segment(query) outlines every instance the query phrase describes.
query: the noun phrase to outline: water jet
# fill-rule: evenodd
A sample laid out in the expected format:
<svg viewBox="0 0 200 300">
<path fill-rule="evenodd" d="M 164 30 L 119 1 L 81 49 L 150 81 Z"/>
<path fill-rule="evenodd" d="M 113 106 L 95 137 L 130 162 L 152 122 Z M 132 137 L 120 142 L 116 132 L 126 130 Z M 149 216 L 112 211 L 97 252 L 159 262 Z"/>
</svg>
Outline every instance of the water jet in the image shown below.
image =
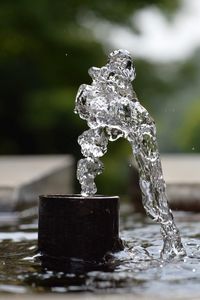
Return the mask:
<svg viewBox="0 0 200 300">
<path fill-rule="evenodd" d="M 121 49 L 110 52 L 107 64 L 101 68 L 93 67 L 88 70 L 92 80 L 91 85 L 81 84 L 76 97 L 75 112 L 83 119 L 87 121 L 89 129 L 81 134 L 78 139 L 84 158 L 79 160 L 77 167 L 77 177 L 81 186 L 81 195 L 54 195 L 40 196 L 39 223 L 38 247 L 43 256 L 70 259 L 79 259 L 87 261 L 102 260 L 108 252 L 114 252 L 124 249 L 118 235 L 118 197 L 95 196 L 97 189 L 94 181 L 96 176 L 103 172 L 103 164 L 100 159 L 107 151 L 108 141 L 114 141 L 122 137 L 128 140 L 139 169 L 139 181 L 142 194 L 143 205 L 147 214 L 155 221 L 161 225 L 161 232 L 163 239 L 163 247 L 161 253 L 162 258 L 170 259 L 178 256 L 183 257 L 186 253 L 182 244 L 180 235 L 173 218 L 172 212 L 169 208 L 165 189 L 166 187 L 163 175 L 156 137 L 156 129 L 154 121 L 147 111 L 140 103 L 134 91 L 131 83 L 135 77 L 135 69 L 130 55 L 128 51 Z"/>
</svg>

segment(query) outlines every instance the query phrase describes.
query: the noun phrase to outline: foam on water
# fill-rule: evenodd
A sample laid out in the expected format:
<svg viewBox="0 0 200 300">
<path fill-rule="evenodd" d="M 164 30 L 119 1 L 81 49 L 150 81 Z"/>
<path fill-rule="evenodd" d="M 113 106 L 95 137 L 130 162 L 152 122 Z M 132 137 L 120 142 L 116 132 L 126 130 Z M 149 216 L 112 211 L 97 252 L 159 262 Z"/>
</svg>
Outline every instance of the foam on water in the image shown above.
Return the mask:
<svg viewBox="0 0 200 300">
<path fill-rule="evenodd" d="M 114 141 L 121 137 L 127 139 L 131 145 L 133 154 L 138 165 L 143 203 L 145 210 L 150 217 L 161 225 L 161 231 L 164 243 L 161 254 L 162 258 L 171 258 L 177 256 L 183 256 L 186 254 L 182 244 L 179 232 L 174 221 L 172 213 L 169 208 L 166 193 L 166 185 L 163 176 L 159 152 L 156 137 L 156 131 L 155 122 L 144 107 L 139 102 L 134 91 L 131 83 L 135 77 L 135 71 L 130 54 L 125 50 L 116 50 L 109 55 L 107 64 L 101 68 L 93 67 L 88 71 L 92 79 L 91 85 L 82 84 L 77 92 L 75 111 L 81 118 L 86 120 L 90 129 L 84 132 L 78 139 L 84 158 L 78 162 L 77 171 L 77 177 L 81 185 L 81 192 L 83 196 L 89 196 L 95 194 L 97 190 L 94 180 L 96 176 L 102 173 L 103 169 L 103 164 L 99 158 L 105 154 L 107 150 L 108 141 Z"/>
</svg>

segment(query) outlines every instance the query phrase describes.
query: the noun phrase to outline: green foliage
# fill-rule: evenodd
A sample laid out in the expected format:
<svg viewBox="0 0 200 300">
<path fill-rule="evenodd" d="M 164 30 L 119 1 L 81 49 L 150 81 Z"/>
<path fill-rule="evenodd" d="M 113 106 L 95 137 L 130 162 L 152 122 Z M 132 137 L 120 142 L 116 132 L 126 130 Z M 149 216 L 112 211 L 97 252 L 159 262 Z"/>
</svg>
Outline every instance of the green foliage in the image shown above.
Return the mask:
<svg viewBox="0 0 200 300">
<path fill-rule="evenodd" d="M 72 153 L 77 159 L 81 157 L 80 149 L 77 143 L 77 137 L 87 128 L 86 123 L 73 113 L 75 95 L 80 84 L 92 82 L 87 73 L 88 68 L 92 66 L 101 66 L 105 63 L 106 57 L 101 45 L 95 39 L 90 30 L 81 26 L 81 17 L 92 13 L 98 17 L 115 23 L 129 26 L 129 18 L 136 9 L 149 5 L 157 5 L 169 15 L 177 8 L 178 1 L 160 0 L 110 0 L 106 1 L 88 0 L 83 1 L 77 0 L 36 0 L 32 1 L 22 0 L 0 0 L 0 61 L 1 91 L 0 114 L 1 125 L 0 130 L 0 154 L 13 154 L 62 153 Z M 189 89 L 188 78 L 195 78 L 196 60 L 176 69 L 176 76 L 170 73 L 171 66 L 162 66 L 136 60 L 137 76 L 134 86 L 142 103 L 148 108 L 162 128 L 164 133 L 167 126 L 162 126 L 163 113 L 167 103 L 173 99 L 181 99 L 181 89 Z M 105 174 L 99 177 L 100 192 L 113 190 L 117 193 L 125 188 L 127 177 L 127 168 L 130 151 L 129 144 L 119 141 L 110 146 L 108 154 L 104 159 L 106 169 Z M 179 132 L 179 136 L 184 138 L 185 143 L 181 144 L 183 139 L 178 137 L 182 148 L 188 150 L 198 139 L 199 106 L 189 112 L 185 119 L 185 128 Z M 173 143 L 167 143 L 168 151 L 176 148 Z M 161 140 L 161 145 L 165 145 L 166 135 Z"/>
<path fill-rule="evenodd" d="M 194 105 L 193 105 L 186 111 L 183 119 L 183 123 L 180 129 L 179 128 L 178 136 L 179 142 L 182 148 L 185 152 L 197 152 L 197 154 L 200 150 L 200 141 L 199 137 L 200 129 L 200 98 L 196 100 Z"/>
</svg>

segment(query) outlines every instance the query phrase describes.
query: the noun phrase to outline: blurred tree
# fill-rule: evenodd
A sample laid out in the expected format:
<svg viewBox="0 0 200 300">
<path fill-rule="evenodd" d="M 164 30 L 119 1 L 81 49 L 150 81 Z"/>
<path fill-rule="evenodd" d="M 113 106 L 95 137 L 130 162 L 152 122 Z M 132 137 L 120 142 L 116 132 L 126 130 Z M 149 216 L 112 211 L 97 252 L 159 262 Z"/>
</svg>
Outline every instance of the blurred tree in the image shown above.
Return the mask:
<svg viewBox="0 0 200 300">
<path fill-rule="evenodd" d="M 101 45 L 95 39 L 90 30 L 82 27 L 80 20 L 82 16 L 88 16 L 91 12 L 98 17 L 116 23 L 129 25 L 130 17 L 136 9 L 155 4 L 169 14 L 177 9 L 178 1 L 160 0 L 126 0 L 122 1 L 116 0 L 101 1 L 93 0 L 80 1 L 76 0 L 36 0 L 32 1 L 22 0 L 0 0 L 0 38 L 1 42 L 0 55 L 1 96 L 0 115 L 1 129 L 0 154 L 66 153 L 73 153 L 77 159 L 81 156 L 79 147 L 77 143 L 77 136 L 82 133 L 86 126 L 85 122 L 73 114 L 74 100 L 79 84 L 91 82 L 90 78 L 87 73 L 88 68 L 92 66 L 100 66 L 105 64 L 106 58 Z M 172 76 L 162 76 L 163 72 L 171 74 L 169 66 L 161 66 L 142 61 L 136 61 L 137 73 L 137 78 L 134 85 L 140 99 L 144 99 L 145 106 L 150 110 L 153 115 L 161 115 L 169 100 L 175 97 L 177 86 L 182 87 L 188 80 L 189 73 L 185 71 L 185 77 L 180 76 L 178 81 Z M 124 142 L 114 144 L 111 148 L 112 156 L 104 157 L 108 170 L 107 177 L 120 173 L 122 177 L 116 176 L 113 183 L 118 188 L 125 184 L 126 173 L 121 165 L 115 163 L 116 159 L 120 154 L 129 155 L 130 151 L 129 146 Z M 175 75 L 183 74 L 180 66 Z M 105 192 L 111 188 L 108 183 Z M 120 167 L 122 172 L 117 173 Z"/>
<path fill-rule="evenodd" d="M 1 42 L 0 59 L 1 89 L 1 140 L 0 153 L 30 153 L 77 152 L 76 139 L 83 126 L 76 117 L 71 117 L 74 99 L 77 88 L 81 83 L 90 81 L 86 70 L 92 65 L 102 65 L 105 60 L 101 46 L 94 40 L 89 31 L 81 27 L 79 20 L 80 16 L 87 12 L 93 12 L 100 17 L 120 23 L 128 22 L 128 18 L 135 9 L 151 4 L 156 4 L 169 10 L 175 8 L 176 2 L 153 0 L 133 1 L 129 0 L 121 1 L 110 0 L 105 2 L 99 1 L 72 1 L 61 0 L 57 1 L 43 0 L 28 1 L 24 0 L 1 0 L 0 5 L 0 38 Z M 64 138 L 60 139 L 61 132 Z"/>
<path fill-rule="evenodd" d="M 179 142 L 182 148 L 185 152 L 188 152 L 199 153 L 200 149 L 200 141 L 199 137 L 200 127 L 200 98 L 195 100 L 195 104 L 189 107 L 189 108 L 185 114 L 183 119 L 183 123 L 181 127 L 179 129 L 178 136 Z"/>
</svg>

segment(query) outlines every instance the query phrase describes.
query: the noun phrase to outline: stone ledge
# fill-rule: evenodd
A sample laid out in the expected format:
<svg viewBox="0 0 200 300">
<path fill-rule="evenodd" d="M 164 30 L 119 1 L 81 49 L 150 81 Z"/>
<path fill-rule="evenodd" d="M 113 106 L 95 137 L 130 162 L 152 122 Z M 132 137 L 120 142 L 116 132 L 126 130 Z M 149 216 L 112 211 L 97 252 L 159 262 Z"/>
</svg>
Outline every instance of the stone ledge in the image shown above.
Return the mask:
<svg viewBox="0 0 200 300">
<path fill-rule="evenodd" d="M 73 193 L 74 165 L 74 161 L 71 155 L 39 155 L 37 156 L 0 156 L 0 206 L 1 210 L 13 210 L 17 206 L 26 203 L 36 203 L 39 194 L 52 193 Z"/>
<path fill-rule="evenodd" d="M 164 176 L 167 186 L 167 192 L 171 209 L 176 209 L 190 211 L 200 211 L 200 154 L 176 154 L 166 155 L 166 154 L 161 156 Z"/>
<path fill-rule="evenodd" d="M 64 299 L 69 300 L 155 300 L 156 298 L 164 300 L 171 300 L 171 296 L 167 297 L 166 295 L 163 295 L 161 299 L 159 295 L 144 296 L 131 294 L 120 294 L 94 295 L 86 293 L 82 293 L 78 295 L 70 294 L 58 294 L 52 293 L 54 294 L 37 294 L 33 295 L 29 294 L 22 295 L 24 294 L 18 295 L 8 295 L 4 294 L 2 299 L 9 300 L 25 300 L 23 299 L 32 300 L 36 300 L 34 299 L 41 300 L 60 300 Z M 188 298 L 183 295 L 173 295 L 173 300 L 199 300 L 200 296 L 198 297 L 192 297 Z"/>
<path fill-rule="evenodd" d="M 167 193 L 169 201 L 171 208 L 175 209 L 182 210 L 200 211 L 200 154 L 162 154 L 161 159 L 163 171 L 164 178 L 166 182 L 167 188 Z M 138 179 L 138 175 L 135 169 L 132 173 L 130 193 L 133 200 L 136 200 L 136 209 L 142 210 L 141 203 L 141 194 L 139 188 Z M 133 161 L 133 165 L 137 168 L 136 164 Z"/>
</svg>

